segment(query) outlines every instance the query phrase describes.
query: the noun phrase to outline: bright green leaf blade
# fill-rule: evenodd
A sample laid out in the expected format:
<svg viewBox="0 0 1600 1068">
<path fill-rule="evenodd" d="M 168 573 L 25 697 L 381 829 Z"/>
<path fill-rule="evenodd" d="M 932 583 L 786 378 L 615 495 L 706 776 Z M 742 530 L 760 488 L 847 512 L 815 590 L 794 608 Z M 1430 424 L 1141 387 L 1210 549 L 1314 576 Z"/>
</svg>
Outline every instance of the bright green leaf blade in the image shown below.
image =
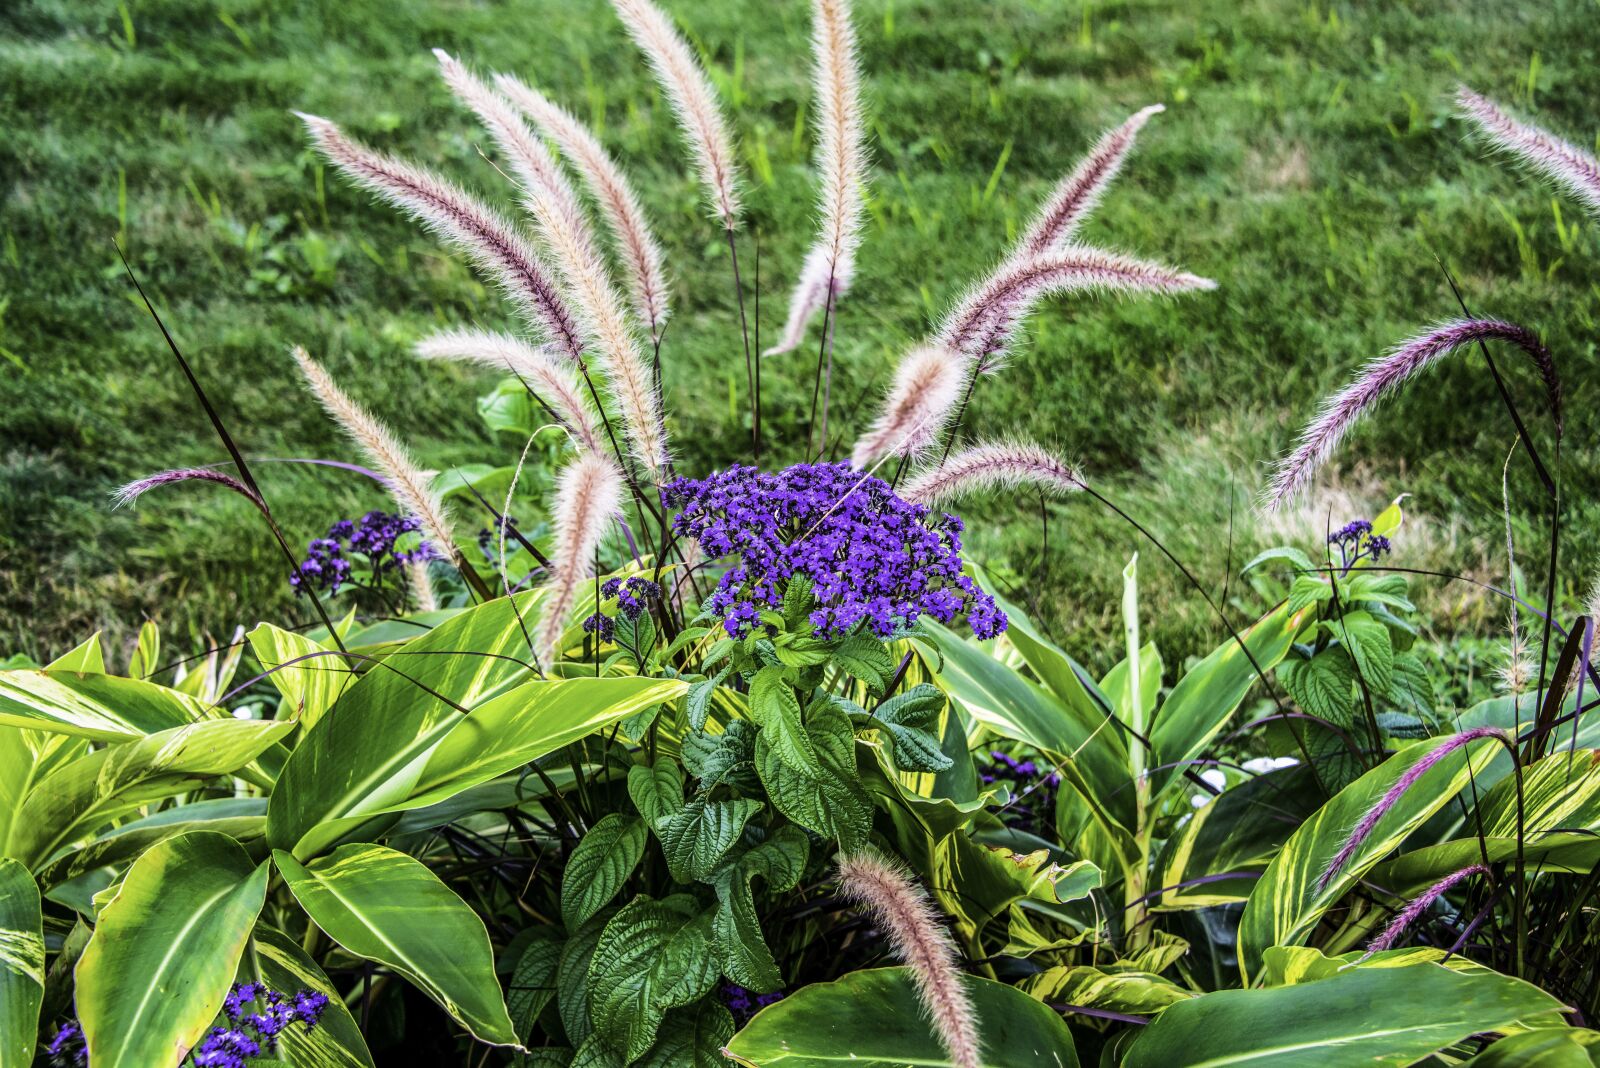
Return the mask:
<svg viewBox="0 0 1600 1068">
<path fill-rule="evenodd" d="M 32 1062 L 44 989 L 45 948 L 42 931 L 41 900 L 37 885 L 25 866 L 12 859 L 0 859 L 0 1068 L 27 1068 Z"/>
<path fill-rule="evenodd" d="M 518 1044 L 494 969 L 493 956 L 483 921 L 423 864 L 403 853 L 373 844 L 350 844 L 306 866 L 279 849 L 273 857 L 295 898 L 322 930 L 351 953 L 386 964 L 407 977 L 482 1041 L 498 1045 Z"/>
<path fill-rule="evenodd" d="M 122 741 L 220 715 L 215 708 L 198 699 L 158 684 L 108 675 L 50 670 L 16 670 L 0 672 L 0 724 L 84 737 L 100 741 Z"/>
<path fill-rule="evenodd" d="M 220 1010 L 264 899 L 268 868 L 254 863 L 236 842 L 216 832 L 196 831 L 157 844 L 135 861 L 116 894 L 101 912 L 93 935 L 75 967 L 76 1006 L 94 1068 L 150 1068 L 174 1063 L 201 1038 Z"/>
<path fill-rule="evenodd" d="M 1219 991 L 1173 1005 L 1136 1037 L 1122 1068 L 1346 1068 L 1399 1068 L 1476 1033 L 1498 1031 L 1521 1019 L 1558 1009 L 1560 1003 L 1534 986 L 1487 970 L 1461 974 L 1432 963 L 1395 968 L 1352 968 L 1328 979 L 1271 989 Z"/>
<path fill-rule="evenodd" d="M 1500 1039 L 1464 1063 L 1472 1068 L 1593 1068 L 1596 1055 L 1600 1055 L 1600 1032 L 1577 1027 L 1550 1027 L 1535 1029 Z"/>
<path fill-rule="evenodd" d="M 319 642 L 303 634 L 286 630 L 267 623 L 261 623 L 248 633 L 248 640 L 260 663 L 289 706 L 289 715 L 307 729 L 313 726 L 357 678 L 332 644 Z"/>
<path fill-rule="evenodd" d="M 266 798 L 215 798 L 170 807 L 147 817 L 122 823 L 74 849 L 62 853 L 36 871 L 38 882 L 47 889 L 81 876 L 91 871 L 131 859 L 159 841 L 196 830 L 206 830 L 224 834 L 243 844 L 261 838 L 265 830 Z"/>
<path fill-rule="evenodd" d="M 1317 880 L 1359 821 L 1408 770 L 1439 747 L 1450 744 L 1450 735 L 1411 744 L 1341 791 L 1299 827 L 1265 871 L 1249 898 L 1239 929 L 1240 968 L 1247 980 L 1258 968 L 1262 953 L 1271 946 L 1301 944 L 1320 917 L 1359 877 L 1402 842 L 1405 837 L 1464 788 L 1472 772 L 1480 771 L 1501 749 L 1492 738 L 1479 739 L 1446 755 L 1418 779 L 1380 820 L 1369 837 L 1323 890 L 1317 890 Z"/>
<path fill-rule="evenodd" d="M 951 1068 L 954 1064 L 930 1029 L 915 995 L 914 982 L 906 968 L 887 968 L 852 972 L 835 982 L 808 985 L 760 1012 L 728 1044 L 727 1051 L 740 1065 L 806 1068 L 845 1064 L 858 1068 Z M 1076 1068 L 1078 1062 L 1070 1032 L 1056 1012 L 1008 985 L 966 975 L 962 979 L 980 1024 L 984 1068 Z"/>
<path fill-rule="evenodd" d="M 290 992 L 309 989 L 328 995 L 328 1002 L 316 1027 L 290 1026 L 279 1035 L 281 1057 L 292 1068 L 372 1068 L 373 1060 L 356 1022 L 335 986 L 302 948 L 285 934 L 263 924 L 258 925 L 240 969 L 240 979 L 263 981 L 270 989 Z"/>
</svg>

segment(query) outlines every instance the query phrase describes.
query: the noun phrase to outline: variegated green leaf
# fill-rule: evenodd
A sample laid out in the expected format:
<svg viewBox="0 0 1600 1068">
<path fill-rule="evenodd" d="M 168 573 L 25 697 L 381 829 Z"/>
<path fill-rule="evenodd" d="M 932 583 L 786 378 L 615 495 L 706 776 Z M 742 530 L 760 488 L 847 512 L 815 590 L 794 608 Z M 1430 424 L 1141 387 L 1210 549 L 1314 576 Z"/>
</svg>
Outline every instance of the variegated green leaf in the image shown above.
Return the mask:
<svg viewBox="0 0 1600 1068">
<path fill-rule="evenodd" d="M 0 724 L 109 741 L 123 741 L 221 715 L 213 706 L 179 691 L 148 682 L 101 674 L 49 669 L 0 672 Z"/>
<path fill-rule="evenodd" d="M 248 638 L 258 660 L 288 705 L 288 717 L 299 721 L 304 728 L 310 729 L 355 681 L 356 675 L 330 642 L 320 642 L 304 634 L 285 630 L 268 623 L 261 623 L 248 633 Z"/>
<path fill-rule="evenodd" d="M 42 930 L 41 900 L 37 885 L 26 867 L 14 860 L 0 858 L 0 1068 L 26 1068 L 32 1063 L 45 979 L 45 947 Z"/>
<path fill-rule="evenodd" d="M 373 1068 L 372 1058 L 358 1026 L 337 988 L 297 943 L 282 932 L 262 924 L 257 927 L 240 969 L 240 981 L 257 980 L 277 991 L 315 990 L 328 996 L 328 1001 L 316 1028 L 289 1027 L 279 1035 L 280 1056 L 292 1068 Z"/>
</svg>

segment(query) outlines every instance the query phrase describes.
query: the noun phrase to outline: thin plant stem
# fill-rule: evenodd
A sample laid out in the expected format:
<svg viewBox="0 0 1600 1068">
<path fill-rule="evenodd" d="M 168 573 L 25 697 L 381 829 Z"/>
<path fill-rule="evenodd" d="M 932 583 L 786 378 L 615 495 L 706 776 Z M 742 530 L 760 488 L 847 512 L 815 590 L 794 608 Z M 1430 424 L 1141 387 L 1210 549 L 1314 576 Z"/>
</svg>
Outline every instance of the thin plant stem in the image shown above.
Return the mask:
<svg viewBox="0 0 1600 1068">
<path fill-rule="evenodd" d="M 730 256 L 734 287 L 740 318 L 741 335 L 747 376 L 747 389 L 751 392 L 752 414 L 752 438 L 755 461 L 759 467 L 761 456 L 761 441 L 760 410 L 756 395 L 754 366 L 752 356 L 748 323 L 746 316 L 744 295 L 738 260 L 735 233 L 732 227 L 725 227 Z"/>
</svg>

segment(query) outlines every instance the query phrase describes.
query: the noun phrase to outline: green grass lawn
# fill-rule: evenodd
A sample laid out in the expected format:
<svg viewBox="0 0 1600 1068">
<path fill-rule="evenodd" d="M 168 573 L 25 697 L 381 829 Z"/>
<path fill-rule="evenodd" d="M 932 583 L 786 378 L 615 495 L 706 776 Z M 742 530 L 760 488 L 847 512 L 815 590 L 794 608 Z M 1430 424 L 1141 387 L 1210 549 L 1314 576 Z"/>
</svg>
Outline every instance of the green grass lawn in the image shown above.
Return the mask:
<svg viewBox="0 0 1600 1068">
<path fill-rule="evenodd" d="M 1450 264 L 1475 311 L 1526 321 L 1544 332 L 1568 384 L 1566 587 L 1578 593 L 1600 547 L 1594 374 L 1600 286 L 1600 226 L 1470 144 L 1448 101 L 1461 80 L 1591 148 L 1600 129 L 1600 2 L 1315 3 L 1292 0 L 860 0 L 858 16 L 876 135 L 871 221 L 857 285 L 839 312 L 835 418 L 862 424 L 897 355 L 1007 245 L 1038 199 L 1103 129 L 1151 101 L 1167 104 L 1085 237 L 1217 278 L 1218 292 L 1167 302 L 1084 299 L 1052 304 L 1011 366 L 981 386 L 966 424 L 978 434 L 1022 434 L 1059 445 L 1215 587 L 1255 548 L 1290 534 L 1302 541 L 1407 491 L 1418 523 L 1402 554 L 1504 577 L 1499 473 L 1514 434 L 1477 356 L 1461 356 L 1370 422 L 1344 449 L 1336 496 L 1301 511 L 1298 529 L 1270 528 L 1250 508 L 1265 470 L 1325 393 L 1398 337 L 1456 310 L 1435 256 Z M 429 163 L 509 204 L 508 187 L 477 152 L 487 141 L 440 84 L 429 47 L 524 77 L 594 122 L 640 186 L 669 254 L 677 311 L 663 355 L 672 428 L 685 472 L 747 455 L 743 366 L 725 249 L 699 202 L 667 110 L 604 0 L 352 0 L 278 4 L 255 0 L 13 0 L 0 15 L 0 648 L 48 654 L 102 626 L 122 640 L 146 616 L 177 638 L 308 613 L 287 594 L 283 564 L 245 504 L 204 487 L 176 488 L 114 513 L 107 494 L 119 482 L 163 467 L 219 461 L 224 455 L 118 265 L 111 240 L 118 239 L 249 455 L 354 457 L 296 385 L 287 346 L 303 343 L 408 439 L 429 466 L 510 461 L 520 443 L 488 435 L 473 411 L 493 376 L 416 363 L 410 342 L 443 324 L 508 324 L 506 309 L 453 255 L 318 165 L 289 109 L 327 114 L 367 141 Z M 807 5 L 797 0 L 667 3 L 715 68 L 742 144 L 761 263 L 762 321 L 774 333 L 810 232 Z M 1018 580 L 1073 652 L 1103 664 L 1091 644 L 1114 627 L 1120 565 L 1138 545 L 1132 530 L 1081 501 L 1049 506 L 1049 552 L 1041 559 L 1037 499 L 971 504 L 974 555 Z M 273 465 L 265 487 L 296 538 L 383 503 L 374 488 L 339 472 Z M 1172 655 L 1196 652 L 1221 634 L 1148 546 L 1142 564 L 1149 629 Z M 803 445 L 813 363 L 811 352 L 766 363 L 765 430 L 795 458 Z M 1543 527 L 1529 469 L 1512 467 L 1524 568 L 1536 575 Z M 1458 587 L 1439 587 L 1430 601 L 1440 628 L 1487 627 L 1487 605 Z M 1509 365 L 1512 389 L 1537 413 L 1533 376 Z"/>
</svg>

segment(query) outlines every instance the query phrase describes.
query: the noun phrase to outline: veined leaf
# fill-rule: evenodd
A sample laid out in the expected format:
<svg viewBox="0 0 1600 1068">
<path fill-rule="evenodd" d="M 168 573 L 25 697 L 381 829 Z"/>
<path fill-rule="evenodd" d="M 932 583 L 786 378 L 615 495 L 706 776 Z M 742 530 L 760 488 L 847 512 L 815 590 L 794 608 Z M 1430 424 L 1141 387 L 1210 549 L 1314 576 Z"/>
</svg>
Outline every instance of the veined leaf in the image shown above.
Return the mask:
<svg viewBox="0 0 1600 1068">
<path fill-rule="evenodd" d="M 283 850 L 274 850 L 274 860 L 295 898 L 322 930 L 351 953 L 385 964 L 407 977 L 480 1040 L 494 1045 L 518 1045 L 494 969 L 493 955 L 483 921 L 424 865 L 403 853 L 378 845 L 350 844 L 305 866 Z"/>
<path fill-rule="evenodd" d="M 12 859 L 0 858 L 0 1068 L 25 1068 L 32 1064 L 45 979 L 45 945 L 43 940 L 41 902 L 38 887 L 26 867 Z"/>
<path fill-rule="evenodd" d="M 257 658 L 291 710 L 289 717 L 299 721 L 308 731 L 354 682 L 356 675 L 330 642 L 323 643 L 303 634 L 285 630 L 268 623 L 261 623 L 248 633 L 248 639 Z"/>
<path fill-rule="evenodd" d="M 327 995 L 328 1001 L 316 1028 L 289 1027 L 278 1038 L 283 1060 L 295 1068 L 372 1068 L 373 1062 L 365 1041 L 340 992 L 298 944 L 281 932 L 263 924 L 258 924 L 240 969 L 240 981 L 256 980 L 265 983 L 270 989 L 282 991 L 314 990 Z"/>
<path fill-rule="evenodd" d="M 590 964 L 588 982 L 591 993 L 591 1015 L 597 1036 L 632 1062 L 650 1049 L 666 1010 L 689 1005 L 710 991 L 719 972 L 710 949 L 710 913 L 699 913 L 697 901 L 685 894 L 657 902 L 640 896 L 619 910 L 605 927 Z"/>
<path fill-rule="evenodd" d="M 153 683 L 101 674 L 48 669 L 0 671 L 0 724 L 114 742 L 138 738 L 149 733 L 221 716 L 218 710 L 195 697 Z"/>
<path fill-rule="evenodd" d="M 1538 1028 L 1501 1038 L 1486 1049 L 1463 1063 L 1471 1068 L 1594 1068 L 1594 1054 L 1600 1053 L 1600 1032 L 1583 1028 L 1561 1026 Z"/>
<path fill-rule="evenodd" d="M 697 799 L 689 801 L 682 810 L 663 821 L 657 828 L 670 873 L 676 881 L 687 884 L 707 878 L 739 840 L 747 822 L 764 807 L 761 802 L 745 798 L 712 801 Z"/>
<path fill-rule="evenodd" d="M 564 870 L 561 885 L 561 911 L 563 923 L 569 932 L 575 932 L 615 896 L 642 857 L 648 840 L 648 830 L 640 819 L 613 811 L 603 817 L 588 830 L 572 853 Z"/>
<path fill-rule="evenodd" d="M 628 787 L 630 798 L 645 821 L 652 827 L 680 811 L 684 805 L 683 790 L 684 786 L 683 773 L 677 762 L 669 758 L 661 758 L 652 765 L 637 765 L 629 770 Z"/>
<path fill-rule="evenodd" d="M 764 841 L 729 861 L 712 878 L 719 901 L 712 923 L 714 947 L 724 974 L 732 981 L 762 994 L 781 986 L 782 977 L 762 935 L 751 886 L 753 878 L 762 878 L 771 893 L 781 893 L 793 888 L 802 876 L 810 850 L 807 836 L 794 825 L 784 825 Z"/>
<path fill-rule="evenodd" d="M 1247 981 L 1258 967 L 1263 953 L 1268 947 L 1300 944 L 1326 910 L 1357 880 L 1466 785 L 1470 772 L 1480 771 L 1500 750 L 1493 738 L 1479 739 L 1448 755 L 1426 771 L 1390 808 L 1360 847 L 1321 891 L 1317 888 L 1318 879 L 1362 817 L 1417 763 L 1452 739 L 1446 736 L 1411 744 L 1339 792 L 1297 830 L 1267 868 L 1251 894 L 1239 927 L 1240 968 Z"/>
<path fill-rule="evenodd" d="M 220 1010 L 264 900 L 268 866 L 253 864 L 243 849 L 225 835 L 196 830 L 154 845 L 132 865 L 112 900 L 101 910 L 93 935 L 75 966 L 76 1006 L 94 1068 L 145 1068 L 176 1063 L 202 1036 Z"/>
<path fill-rule="evenodd" d="M 1560 1002 L 1530 984 L 1489 971 L 1456 972 L 1432 963 L 1395 968 L 1350 968 L 1328 979 L 1271 989 L 1218 991 L 1172 1005 L 1134 1039 L 1123 1068 L 1232 1068 L 1239 1065 L 1254 1068 L 1331 1068 L 1385 1066 L 1400 1068 L 1476 1033 L 1502 1030 L 1520 1020 L 1560 1009 Z"/>
<path fill-rule="evenodd" d="M 195 830 L 205 830 L 223 834 L 242 843 L 260 838 L 265 832 L 266 798 L 218 798 L 193 802 L 164 809 L 150 816 L 124 823 L 98 836 L 80 847 L 61 854 L 36 871 L 39 884 L 48 889 L 97 869 L 133 858 L 159 841 Z"/>
<path fill-rule="evenodd" d="M 0 856 L 13 856 L 11 839 L 22 805 L 37 783 L 51 774 L 62 765 L 75 759 L 87 751 L 88 743 L 85 739 L 69 735 L 22 729 L 0 725 Z"/>
<path fill-rule="evenodd" d="M 729 1062 L 720 1051 L 735 1034 L 734 1018 L 721 1003 L 708 998 L 693 1006 L 668 1012 L 660 1028 L 657 1042 L 642 1059 L 636 1062 L 636 1068 L 726 1068 Z"/>
<path fill-rule="evenodd" d="M 293 723 L 219 718 L 161 731 L 137 740 L 94 750 L 59 768 L 34 787 L 23 804 L 12 833 L 10 849 L 15 856 L 32 866 L 42 863 L 59 848 L 149 802 L 181 792 L 213 776 L 231 773 L 250 763 L 276 741 L 295 729 Z"/>
<path fill-rule="evenodd" d="M 822 767 L 818 753 L 808 733 L 799 702 L 782 669 L 768 667 L 758 671 L 750 687 L 750 707 L 752 716 L 762 728 L 762 736 L 778 759 L 794 770 L 812 776 L 822 775 Z"/>
<path fill-rule="evenodd" d="M 1061 966 L 1049 968 L 1026 979 L 1020 985 L 1021 990 L 1041 1002 L 1060 1003 L 1121 1013 L 1153 1016 L 1172 1005 L 1196 997 L 1195 993 L 1160 975 L 1115 966 L 1101 967 L 1083 965 L 1070 967 Z"/>
<path fill-rule="evenodd" d="M 524 1042 L 528 1041 L 537 1019 L 556 994 L 556 974 L 564 943 L 548 926 L 532 929 L 533 936 L 526 944 L 516 962 L 506 994 L 508 1008 L 519 1037 Z"/>
<path fill-rule="evenodd" d="M 837 839 L 846 850 L 860 843 L 869 831 L 872 804 L 861 785 L 856 768 L 854 734 L 846 716 L 831 705 L 815 705 L 804 728 L 822 770 L 818 775 L 799 770 L 781 758 L 768 738 L 768 728 L 763 727 L 756 740 L 756 767 L 773 806 L 798 824 L 817 833 Z"/>
<path fill-rule="evenodd" d="M 738 1064 L 763 1068 L 772 1064 L 790 1068 L 823 1068 L 830 1065 L 849 1065 L 853 1068 L 953 1068 L 953 1062 L 930 1029 L 916 996 L 914 979 L 905 967 L 852 971 L 836 982 L 810 984 L 761 1011 L 728 1043 L 727 1052 Z M 1078 1063 L 1070 1031 L 1055 1011 L 1009 985 L 965 975 L 962 980 L 979 1020 L 983 1063 L 994 1068 L 1077 1068 Z"/>
</svg>

